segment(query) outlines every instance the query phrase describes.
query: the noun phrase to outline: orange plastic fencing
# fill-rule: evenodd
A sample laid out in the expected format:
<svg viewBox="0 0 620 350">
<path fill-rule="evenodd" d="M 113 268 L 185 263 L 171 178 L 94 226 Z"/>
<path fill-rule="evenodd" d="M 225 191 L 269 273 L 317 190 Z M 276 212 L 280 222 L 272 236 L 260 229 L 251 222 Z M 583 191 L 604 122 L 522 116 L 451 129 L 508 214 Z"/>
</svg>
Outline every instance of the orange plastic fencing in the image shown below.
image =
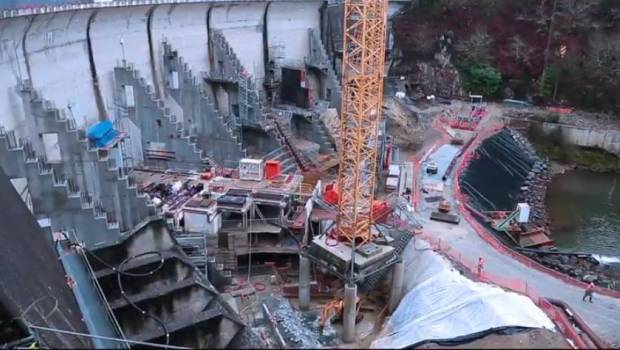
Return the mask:
<svg viewBox="0 0 620 350">
<path fill-rule="evenodd" d="M 481 131 L 476 138 L 466 150 L 463 150 L 463 154 L 457 166 L 454 196 L 459 202 L 460 212 L 464 218 L 474 229 L 479 236 L 499 252 L 510 256 L 521 263 L 529 267 L 551 275 L 565 282 L 585 289 L 587 285 L 586 283 L 547 267 L 507 247 L 502 243 L 491 233 L 487 229 L 482 226 L 467 207 L 468 200 L 461 190 L 459 182 L 463 172 L 467 167 L 475 155 L 474 151 L 482 141 L 498 132 L 501 128 L 500 126 Z M 596 287 L 596 292 L 617 298 L 620 298 L 620 291 L 613 290 L 606 288 Z"/>
<path fill-rule="evenodd" d="M 478 265 L 476 261 L 469 257 L 463 256 L 461 252 L 453 248 L 448 244 L 439 238 L 433 237 L 426 233 L 421 233 L 420 237 L 429 243 L 434 250 L 442 253 L 452 261 L 462 266 L 471 273 L 476 275 L 476 279 L 481 282 L 490 283 L 525 296 L 532 300 L 556 324 L 563 334 L 569 338 L 578 349 L 585 349 L 592 348 L 591 342 L 587 343 L 579 334 L 566 315 L 564 311 L 553 305 L 545 298 L 540 295 L 535 289 L 528 285 L 527 280 L 516 278 L 510 278 L 491 273 L 483 269 L 481 274 L 478 274 Z"/>
</svg>

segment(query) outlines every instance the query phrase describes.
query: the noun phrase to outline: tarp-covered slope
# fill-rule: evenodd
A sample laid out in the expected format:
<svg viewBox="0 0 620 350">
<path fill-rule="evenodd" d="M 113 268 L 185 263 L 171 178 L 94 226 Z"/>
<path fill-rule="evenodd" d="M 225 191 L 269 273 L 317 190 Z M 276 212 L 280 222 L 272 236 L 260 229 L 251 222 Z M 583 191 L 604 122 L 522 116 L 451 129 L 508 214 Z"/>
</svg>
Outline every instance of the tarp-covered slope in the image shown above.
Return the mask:
<svg viewBox="0 0 620 350">
<path fill-rule="evenodd" d="M 521 327 L 554 329 L 554 324 L 529 298 L 488 284 L 474 282 L 466 278 L 453 268 L 445 258 L 427 248 L 426 242 L 416 239 L 411 241 L 403 256 L 406 268 L 405 279 L 405 296 L 391 317 L 386 323 L 380 335 L 372 344 L 371 348 L 403 348 L 427 341 L 447 340 L 464 337 L 494 329 L 509 327 Z"/>
</svg>

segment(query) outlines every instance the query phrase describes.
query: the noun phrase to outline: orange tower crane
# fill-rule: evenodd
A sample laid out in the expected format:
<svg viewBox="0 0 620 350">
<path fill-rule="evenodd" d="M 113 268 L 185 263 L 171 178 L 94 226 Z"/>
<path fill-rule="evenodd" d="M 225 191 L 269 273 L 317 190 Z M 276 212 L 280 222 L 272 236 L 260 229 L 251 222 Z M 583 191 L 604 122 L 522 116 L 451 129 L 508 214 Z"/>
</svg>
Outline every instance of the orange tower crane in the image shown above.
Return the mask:
<svg viewBox="0 0 620 350">
<path fill-rule="evenodd" d="M 338 188 L 339 194 L 339 204 L 336 225 L 336 234 L 340 240 L 360 246 L 371 241 L 371 231 L 373 204 L 377 166 L 378 130 L 381 117 L 383 90 L 383 80 L 385 68 L 385 53 L 388 0 L 345 0 L 344 9 L 344 27 L 342 81 L 342 99 L 340 121 L 339 162 Z"/>
</svg>

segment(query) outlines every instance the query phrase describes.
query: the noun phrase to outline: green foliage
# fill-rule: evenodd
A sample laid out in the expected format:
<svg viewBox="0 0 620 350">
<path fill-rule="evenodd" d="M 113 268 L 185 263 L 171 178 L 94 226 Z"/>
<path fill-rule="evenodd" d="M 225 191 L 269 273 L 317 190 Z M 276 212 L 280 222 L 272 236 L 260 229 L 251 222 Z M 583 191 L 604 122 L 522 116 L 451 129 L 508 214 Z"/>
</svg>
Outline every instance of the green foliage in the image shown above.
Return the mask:
<svg viewBox="0 0 620 350">
<path fill-rule="evenodd" d="M 541 124 L 537 123 L 529 124 L 527 131 L 527 137 L 533 144 L 537 151 L 553 160 L 563 164 L 572 164 L 581 168 L 604 172 L 620 172 L 620 158 L 613 154 L 601 149 L 581 147 L 570 145 L 565 142 L 560 127 L 549 133 L 543 132 Z"/>
<path fill-rule="evenodd" d="M 574 155 L 574 163 L 580 167 L 590 169 L 594 171 L 605 172 L 620 172 L 620 159 L 615 155 L 600 149 L 590 148 L 580 148 Z"/>
<path fill-rule="evenodd" d="M 559 128 L 549 133 L 545 133 L 542 129 L 542 125 L 537 123 L 533 124 L 530 124 L 527 130 L 527 137 L 533 144 L 537 151 L 549 157 L 549 159 L 565 164 L 570 163 L 573 158 L 573 147 L 570 147 L 564 142 L 561 129 Z"/>
<path fill-rule="evenodd" d="M 475 64 L 465 69 L 465 86 L 468 91 L 474 94 L 481 94 L 485 96 L 493 96 L 498 92 L 502 84 L 502 77 L 499 71 L 493 67 L 486 65 Z"/>
<path fill-rule="evenodd" d="M 559 77 L 559 70 L 555 67 L 547 67 L 544 71 L 539 81 L 540 89 L 540 95 L 547 99 L 552 98 L 554 90 L 554 86 L 556 82 Z"/>
</svg>

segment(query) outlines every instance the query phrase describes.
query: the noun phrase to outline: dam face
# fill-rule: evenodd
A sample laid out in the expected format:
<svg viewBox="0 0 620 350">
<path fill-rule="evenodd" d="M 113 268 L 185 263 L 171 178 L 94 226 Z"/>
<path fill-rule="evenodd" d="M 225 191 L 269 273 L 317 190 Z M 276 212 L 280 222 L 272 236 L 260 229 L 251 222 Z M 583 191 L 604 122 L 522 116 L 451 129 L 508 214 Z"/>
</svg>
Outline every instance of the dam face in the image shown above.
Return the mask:
<svg viewBox="0 0 620 350">
<path fill-rule="evenodd" d="M 167 76 L 162 61 L 164 41 L 170 42 L 194 73 L 207 71 L 224 57 L 213 57 L 209 35 L 215 31 L 221 32 L 247 72 L 254 77 L 257 86 L 261 87 L 265 77 L 266 60 L 273 60 L 275 64 L 302 67 L 309 52 L 309 30 L 320 31 L 322 1 L 294 1 L 290 2 L 222 2 L 186 4 L 172 4 L 89 9 L 6 18 L 0 21 L 0 90 L 4 92 L 0 96 L 0 124 L 8 130 L 16 130 L 19 136 L 28 136 L 28 122 L 17 87 L 20 82 L 27 80 L 47 99 L 53 101 L 57 108 L 69 110 L 79 129 L 107 117 L 115 118 L 113 70 L 122 59 L 131 63 L 149 85 L 161 91 Z"/>
</svg>

